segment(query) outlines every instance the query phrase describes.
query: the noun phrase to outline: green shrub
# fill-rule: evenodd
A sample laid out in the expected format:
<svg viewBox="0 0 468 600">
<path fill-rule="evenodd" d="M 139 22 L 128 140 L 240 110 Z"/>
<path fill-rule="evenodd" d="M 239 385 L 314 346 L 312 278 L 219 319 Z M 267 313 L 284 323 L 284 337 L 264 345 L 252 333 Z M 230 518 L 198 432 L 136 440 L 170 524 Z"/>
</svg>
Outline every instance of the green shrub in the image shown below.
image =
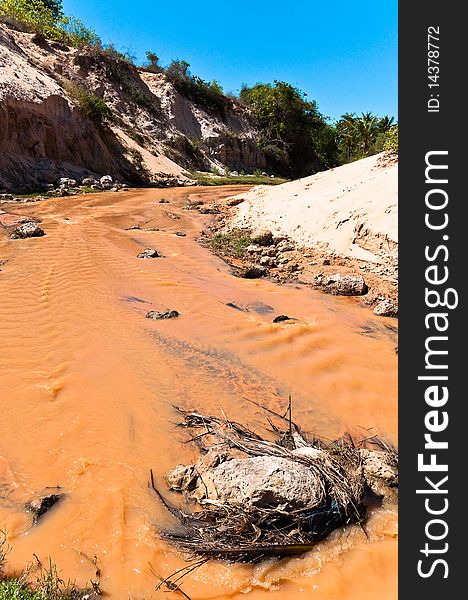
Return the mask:
<svg viewBox="0 0 468 600">
<path fill-rule="evenodd" d="M 398 152 L 398 125 L 393 125 L 385 134 L 385 140 L 383 146 L 383 150 L 390 151 L 396 153 Z"/>
<path fill-rule="evenodd" d="M 140 107 L 149 110 L 158 110 L 159 106 L 159 100 L 154 97 L 154 98 L 148 94 L 130 77 L 121 77 L 120 83 L 123 91 Z"/>
<path fill-rule="evenodd" d="M 59 31 L 63 32 L 63 38 L 61 40 L 75 47 L 94 46 L 100 44 L 100 38 L 93 29 L 86 27 L 82 21 L 76 17 L 72 16 L 63 16 L 57 24 Z"/>
<path fill-rule="evenodd" d="M 205 81 L 199 77 L 191 74 L 189 69 L 190 65 L 187 61 L 181 60 L 175 60 L 170 63 L 165 72 L 167 77 L 178 91 L 208 112 L 223 115 L 226 107 L 227 101 L 218 82 L 214 80 L 210 83 Z"/>
<path fill-rule="evenodd" d="M 61 2 L 57 0 L 0 0 L 0 16 L 13 22 L 21 24 L 26 30 L 40 34 L 49 39 L 78 47 L 86 45 L 95 45 L 101 42 L 94 30 L 88 28 L 76 17 L 63 15 Z"/>
<path fill-rule="evenodd" d="M 147 50 L 146 56 L 148 63 L 143 67 L 148 71 L 154 73 L 160 73 L 164 72 L 164 68 L 159 64 L 159 57 L 153 52 Z"/>
<path fill-rule="evenodd" d="M 41 0 L 0 0 L 0 15 L 7 17 L 24 25 L 29 30 L 43 35 L 48 38 L 56 40 L 60 38 L 60 34 L 57 28 L 57 19 L 52 9 L 47 7 Z"/>
<path fill-rule="evenodd" d="M 106 103 L 104 99 L 92 94 L 84 88 L 68 82 L 64 82 L 63 87 L 71 98 L 79 107 L 85 116 L 86 116 L 98 126 L 103 126 L 113 121 L 113 114 L 111 109 Z"/>
</svg>

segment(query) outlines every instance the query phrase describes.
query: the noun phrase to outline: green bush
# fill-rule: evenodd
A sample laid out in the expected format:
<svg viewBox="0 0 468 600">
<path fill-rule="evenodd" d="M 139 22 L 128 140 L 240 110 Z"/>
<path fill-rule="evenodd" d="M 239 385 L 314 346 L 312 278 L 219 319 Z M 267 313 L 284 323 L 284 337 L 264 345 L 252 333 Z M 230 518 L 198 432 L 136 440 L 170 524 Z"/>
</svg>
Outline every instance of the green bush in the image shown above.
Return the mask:
<svg viewBox="0 0 468 600">
<path fill-rule="evenodd" d="M 82 21 L 76 17 L 72 16 L 63 16 L 57 24 L 57 27 L 63 36 L 62 41 L 75 47 L 94 46 L 100 44 L 100 38 L 93 29 L 86 27 Z"/>
<path fill-rule="evenodd" d="M 220 84 L 216 81 L 209 83 L 197 76 L 192 75 L 189 70 L 190 64 L 184 60 L 175 60 L 170 63 L 165 72 L 167 77 L 178 91 L 190 99 L 195 103 L 208 112 L 223 115 L 228 102 L 223 93 Z"/>
<path fill-rule="evenodd" d="M 26 30 L 40 34 L 46 38 L 68 44 L 77 47 L 100 44 L 100 40 L 94 30 L 88 28 L 76 17 L 63 15 L 61 2 L 57 0 L 0 0 L 0 16 L 11 21 L 21 24 Z"/>
<path fill-rule="evenodd" d="M 385 134 L 385 139 L 383 147 L 384 150 L 393 152 L 398 153 L 398 125 L 393 125 Z"/>
<path fill-rule="evenodd" d="M 63 87 L 71 98 L 79 107 L 85 116 L 86 116 L 98 126 L 103 126 L 113 121 L 113 114 L 111 109 L 106 103 L 104 99 L 92 94 L 84 88 L 70 83 L 71 82 L 64 82 Z"/>
<path fill-rule="evenodd" d="M 29 30 L 43 35 L 47 38 L 56 40 L 61 38 L 57 26 L 57 18 L 52 9 L 47 7 L 41 0 L 0 0 L 0 15 L 9 18 L 22 24 Z"/>
<path fill-rule="evenodd" d="M 159 58 L 154 52 L 148 51 L 146 52 L 147 64 L 142 66 L 148 71 L 154 73 L 160 73 L 164 72 L 164 68 L 159 64 Z"/>
</svg>

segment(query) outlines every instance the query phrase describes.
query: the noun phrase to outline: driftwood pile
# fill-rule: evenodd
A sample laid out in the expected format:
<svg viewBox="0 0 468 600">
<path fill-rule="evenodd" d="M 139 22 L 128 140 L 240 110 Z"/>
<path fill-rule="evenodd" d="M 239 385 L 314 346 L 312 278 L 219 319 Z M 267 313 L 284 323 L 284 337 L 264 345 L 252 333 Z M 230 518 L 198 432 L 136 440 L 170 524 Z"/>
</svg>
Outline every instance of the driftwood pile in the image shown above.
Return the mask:
<svg viewBox="0 0 468 600">
<path fill-rule="evenodd" d="M 281 415 L 265 409 L 270 427 L 267 439 L 242 425 L 227 419 L 177 409 L 184 419 L 177 425 L 190 431 L 192 436 L 190 440 L 197 445 L 201 455 L 195 464 L 177 466 L 166 475 L 166 485 L 172 490 L 182 494 L 187 506 L 192 502 L 193 510 L 180 508 L 169 502 L 157 488 L 151 473 L 150 488 L 177 520 L 175 528 L 160 532 L 162 537 L 178 547 L 199 557 L 187 570 L 182 569 L 180 578 L 210 558 L 220 558 L 233 561 L 259 561 L 272 556 L 280 557 L 300 554 L 311 549 L 338 527 L 365 523 L 369 499 L 396 498 L 398 482 L 398 460 L 396 451 L 375 435 L 356 444 L 349 435 L 332 443 L 305 435 L 292 420 L 290 405 L 288 413 Z"/>
</svg>

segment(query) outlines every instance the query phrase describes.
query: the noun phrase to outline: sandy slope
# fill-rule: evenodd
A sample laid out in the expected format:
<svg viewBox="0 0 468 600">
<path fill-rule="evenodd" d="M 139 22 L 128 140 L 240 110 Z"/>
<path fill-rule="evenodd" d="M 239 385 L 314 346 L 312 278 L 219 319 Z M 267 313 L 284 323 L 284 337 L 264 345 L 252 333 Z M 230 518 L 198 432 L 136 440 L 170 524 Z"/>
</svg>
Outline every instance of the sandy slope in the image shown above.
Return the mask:
<svg viewBox="0 0 468 600">
<path fill-rule="evenodd" d="M 256 229 L 269 229 L 276 234 L 286 235 L 303 246 L 321 246 L 342 255 L 374 262 L 384 262 L 387 255 L 395 255 L 397 241 L 397 178 L 398 166 L 382 153 L 362 160 L 305 178 L 274 187 L 259 186 L 239 197 L 246 199 L 237 207 L 231 225 Z"/>
</svg>

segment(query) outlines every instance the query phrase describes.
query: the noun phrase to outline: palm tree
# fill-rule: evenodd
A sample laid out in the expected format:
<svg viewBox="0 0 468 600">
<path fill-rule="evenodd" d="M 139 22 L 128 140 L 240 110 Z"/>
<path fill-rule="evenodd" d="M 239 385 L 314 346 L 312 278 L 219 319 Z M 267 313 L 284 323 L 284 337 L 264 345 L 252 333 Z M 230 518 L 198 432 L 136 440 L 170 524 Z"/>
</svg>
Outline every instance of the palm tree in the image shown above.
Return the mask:
<svg viewBox="0 0 468 600">
<path fill-rule="evenodd" d="M 384 116 L 378 122 L 378 128 L 380 132 L 384 133 L 388 131 L 393 126 L 394 122 L 394 117 Z"/>
<path fill-rule="evenodd" d="M 357 131 L 356 126 L 357 118 L 355 113 L 345 113 L 340 118 L 336 126 L 339 138 L 345 149 L 347 160 L 349 161 L 357 140 Z"/>
<path fill-rule="evenodd" d="M 359 139 L 361 148 L 365 156 L 368 156 L 369 150 L 372 143 L 375 139 L 377 132 L 377 116 L 372 114 L 371 112 L 366 112 L 361 115 L 357 122 L 357 128 L 359 135 Z"/>
</svg>

